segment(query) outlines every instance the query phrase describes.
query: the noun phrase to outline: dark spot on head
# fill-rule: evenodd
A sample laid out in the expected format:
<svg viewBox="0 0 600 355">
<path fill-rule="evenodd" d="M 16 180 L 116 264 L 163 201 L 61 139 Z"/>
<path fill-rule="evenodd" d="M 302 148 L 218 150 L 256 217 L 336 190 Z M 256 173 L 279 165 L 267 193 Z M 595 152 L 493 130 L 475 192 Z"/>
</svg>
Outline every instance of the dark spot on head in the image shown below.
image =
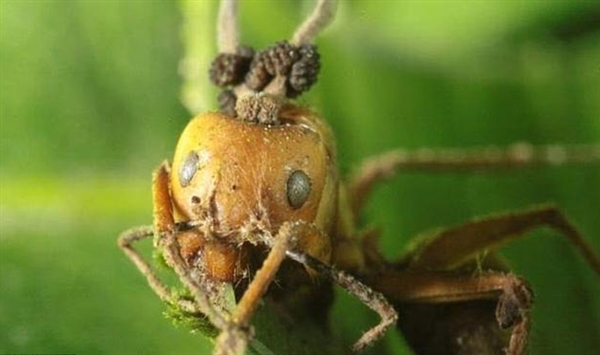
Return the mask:
<svg viewBox="0 0 600 355">
<path fill-rule="evenodd" d="M 232 186 L 231 184 L 231 189 L 232 191 L 236 191 L 238 188 L 239 187 L 235 184 L 233 184 Z"/>
<path fill-rule="evenodd" d="M 183 163 L 180 168 L 179 173 L 179 181 L 182 187 L 185 187 L 189 185 L 196 172 L 198 167 L 199 158 L 195 151 L 191 151 L 186 157 Z"/>
<path fill-rule="evenodd" d="M 311 187 L 311 183 L 310 179 L 306 173 L 300 170 L 297 170 L 292 173 L 288 179 L 286 186 L 287 190 L 286 192 L 288 201 L 290 205 L 293 209 L 297 209 L 301 207 L 306 201 L 310 193 Z"/>
<path fill-rule="evenodd" d="M 192 196 L 191 198 L 191 202 L 194 204 L 199 204 L 201 200 L 200 199 L 198 196 Z"/>
</svg>

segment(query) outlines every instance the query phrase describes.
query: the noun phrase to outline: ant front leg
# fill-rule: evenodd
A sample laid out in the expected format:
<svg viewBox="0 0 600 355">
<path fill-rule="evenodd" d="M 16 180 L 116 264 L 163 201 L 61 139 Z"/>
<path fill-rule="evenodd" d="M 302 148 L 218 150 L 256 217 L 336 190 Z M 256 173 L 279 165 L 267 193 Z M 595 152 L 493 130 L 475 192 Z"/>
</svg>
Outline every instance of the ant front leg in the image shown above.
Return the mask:
<svg viewBox="0 0 600 355">
<path fill-rule="evenodd" d="M 146 278 L 149 285 L 161 300 L 171 304 L 175 304 L 187 312 L 205 314 L 213 324 L 220 329 L 224 327 L 225 320 L 213 307 L 199 285 L 192 279 L 179 253 L 175 238 L 177 229 L 173 220 L 171 204 L 168 186 L 168 165 L 165 161 L 155 172 L 153 178 L 154 226 L 146 226 L 134 228 L 124 232 L 118 237 L 118 245 Z M 134 247 L 135 242 L 145 239 L 152 236 L 156 237 L 155 243 L 157 248 L 162 248 L 167 262 L 175 271 L 186 286 L 190 289 L 194 296 L 195 302 L 179 299 L 173 296 L 166 286 L 158 277 L 150 265 Z"/>
<path fill-rule="evenodd" d="M 293 249 L 296 244 L 301 244 L 302 237 L 316 231 L 313 225 L 302 221 L 284 223 L 276 236 L 263 235 L 263 242 L 272 249 L 239 302 L 232 316 L 234 321 L 229 330 L 224 331 L 217 340 L 216 354 L 235 354 L 249 341 L 246 335 L 250 319 L 257 307 L 260 300 L 273 280 L 275 275 L 286 256 L 295 261 L 311 269 L 336 283 L 380 315 L 381 322 L 362 335 L 353 346 L 352 351 L 356 353 L 360 352 L 383 336 L 388 329 L 396 323 L 398 316 L 394 308 L 381 293 L 375 291 L 350 275 L 324 263 L 318 259 L 304 252 Z"/>
<path fill-rule="evenodd" d="M 261 267 L 257 272 L 240 300 L 237 304 L 232 316 L 232 320 L 219 336 L 216 341 L 215 351 L 214 355 L 237 354 L 242 354 L 246 348 L 251 336 L 250 325 L 250 320 L 257 308 L 259 303 L 275 276 L 288 251 L 296 244 L 298 235 L 298 229 L 305 225 L 299 222 L 287 222 L 282 225 L 279 230 L 277 235 L 267 242 L 271 249 L 267 257 L 264 261 Z"/>
<path fill-rule="evenodd" d="M 150 287 L 159 297 L 162 301 L 173 304 L 177 304 L 183 309 L 191 313 L 198 312 L 194 304 L 185 300 L 177 300 L 173 298 L 171 293 L 160 279 L 156 275 L 156 274 L 150 265 L 146 262 L 138 251 L 134 248 L 133 244 L 138 241 L 145 239 L 154 235 L 154 230 L 152 226 L 141 226 L 126 231 L 121 234 L 118 239 L 118 245 L 130 260 L 135 264 L 138 269 L 146 278 Z"/>
<path fill-rule="evenodd" d="M 165 161 L 157 170 L 153 176 L 154 216 L 154 226 L 144 226 L 133 228 L 122 233 L 118 238 L 118 245 L 139 270 L 146 278 L 149 285 L 162 301 L 172 304 L 176 304 L 181 308 L 187 312 L 196 313 L 200 311 L 195 303 L 185 300 L 181 300 L 174 297 L 163 282 L 159 279 L 155 272 L 148 262 L 144 260 L 140 252 L 134 248 L 134 243 L 156 235 L 167 230 L 173 230 L 174 224 L 171 212 L 170 202 L 168 192 L 168 174 L 167 169 L 168 165 Z"/>
<path fill-rule="evenodd" d="M 198 310 L 206 316 L 214 326 L 221 330 L 227 328 L 227 321 L 221 312 L 210 301 L 206 291 L 192 275 L 191 271 L 181 256 L 179 244 L 176 237 L 178 231 L 173 216 L 171 197 L 169 187 L 169 166 L 167 162 L 163 162 L 153 174 L 153 184 L 154 228 L 156 237 L 155 246 L 161 249 L 166 262 L 175 272 L 178 276 L 180 280 L 191 292 Z"/>
<path fill-rule="evenodd" d="M 381 338 L 389 328 L 396 324 L 398 317 L 397 312 L 383 295 L 355 278 L 351 275 L 324 263 L 318 259 L 304 252 L 296 250 L 288 250 L 286 254 L 291 259 L 313 270 L 334 282 L 340 286 L 346 291 L 357 298 L 364 304 L 377 313 L 381 318 L 380 323 L 370 329 L 361 336 L 355 343 L 352 348 L 353 353 L 358 353 Z"/>
</svg>

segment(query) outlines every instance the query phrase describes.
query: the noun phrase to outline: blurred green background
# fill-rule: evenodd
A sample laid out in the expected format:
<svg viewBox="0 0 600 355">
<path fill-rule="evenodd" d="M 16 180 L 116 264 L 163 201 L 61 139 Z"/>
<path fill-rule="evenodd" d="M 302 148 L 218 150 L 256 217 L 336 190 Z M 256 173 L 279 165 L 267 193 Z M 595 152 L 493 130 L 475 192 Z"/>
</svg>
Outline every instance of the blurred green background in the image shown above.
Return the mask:
<svg viewBox="0 0 600 355">
<path fill-rule="evenodd" d="M 199 78 L 187 83 L 199 107 L 214 108 L 215 92 L 210 88 L 205 74 L 214 53 L 215 2 L 119 1 L 2 1 L 0 15 L 1 206 L 0 210 L 0 353 L 155 354 L 196 354 L 209 352 L 206 340 L 174 327 L 161 314 L 164 308 L 116 245 L 117 234 L 128 227 L 151 223 L 150 172 L 160 161 L 171 156 L 177 137 L 190 115 L 179 101 L 184 83 L 179 74 L 197 65 Z M 551 1 L 439 1 L 415 2 L 342 0 L 336 22 L 318 39 L 324 66 L 317 86 L 299 101 L 324 113 L 337 134 L 342 171 L 347 174 L 364 157 L 397 147 L 506 145 L 518 141 L 565 144 L 600 142 L 600 7 L 597 2 Z M 429 228 L 456 224 L 475 216 L 548 202 L 559 204 L 600 251 L 600 169 L 597 165 L 540 169 L 498 174 L 406 174 L 375 190 L 363 224 L 383 227 L 383 248 L 390 258 L 399 256 L 410 237 Z M 515 271 L 529 279 L 537 294 L 530 354 L 591 354 L 600 349 L 600 283 L 565 240 L 552 231 L 541 230 L 503 250 Z M 241 1 L 242 42 L 261 48 L 289 36 L 312 5 L 310 1 Z M 332 313 L 337 333 L 349 344 L 377 319 L 369 310 L 341 293 Z M 391 352 L 404 353 L 399 335 L 388 334 L 382 345 Z M 193 60 L 180 64 L 186 50 Z"/>
</svg>

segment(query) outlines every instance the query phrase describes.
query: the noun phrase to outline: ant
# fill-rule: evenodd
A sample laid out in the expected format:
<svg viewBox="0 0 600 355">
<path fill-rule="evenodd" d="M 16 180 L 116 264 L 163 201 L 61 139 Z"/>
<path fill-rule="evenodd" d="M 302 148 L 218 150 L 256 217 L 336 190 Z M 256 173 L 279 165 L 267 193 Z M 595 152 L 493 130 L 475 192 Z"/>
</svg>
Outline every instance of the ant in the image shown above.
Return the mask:
<svg viewBox="0 0 600 355">
<path fill-rule="evenodd" d="M 356 354 L 382 337 L 396 323 L 416 353 L 477 353 L 488 347 L 494 353 L 523 354 L 527 343 L 533 294 L 525 280 L 511 272 L 493 250 L 543 225 L 554 229 L 566 237 L 600 276 L 600 258 L 560 210 L 553 206 L 540 206 L 521 212 L 494 215 L 435 233 L 400 261 L 390 262 L 381 257 L 375 234 L 358 232 L 354 221 L 360 214 L 374 184 L 403 169 L 481 169 L 567 162 L 581 163 L 600 160 L 600 147 L 586 146 L 569 148 L 535 147 L 523 143 L 506 150 L 440 151 L 425 155 L 396 151 L 366 160 L 347 185 L 339 180 L 334 136 L 324 119 L 308 109 L 293 104 L 291 100 L 309 89 L 316 81 L 320 67 L 319 54 L 313 40 L 333 20 L 337 1 L 321 0 L 290 39 L 258 52 L 238 44 L 236 0 L 222 0 L 218 18 L 218 55 L 209 71 L 212 82 L 223 89 L 219 97 L 220 111 L 204 113 L 192 119 L 179 138 L 172 163 L 163 162 L 153 174 L 154 224 L 125 231 L 118 239 L 119 246 L 144 275 L 153 291 L 164 301 L 208 323 L 216 332 L 215 354 L 243 354 L 253 337 L 251 320 L 264 297 L 289 308 L 291 299 L 317 300 L 330 297 L 332 283 L 336 283 L 381 316 L 380 322 L 362 335 L 351 348 Z M 133 246 L 134 242 L 150 237 L 166 262 L 189 292 L 189 297 L 172 293 Z M 473 324 L 488 328 L 482 343 L 469 338 Z M 314 309 L 300 308 L 323 320 L 330 304 L 327 300 Z M 436 316 L 438 326 L 431 335 L 427 328 Z M 510 329 L 507 340 L 502 329 Z M 279 287 L 269 287 L 275 280 Z"/>
</svg>

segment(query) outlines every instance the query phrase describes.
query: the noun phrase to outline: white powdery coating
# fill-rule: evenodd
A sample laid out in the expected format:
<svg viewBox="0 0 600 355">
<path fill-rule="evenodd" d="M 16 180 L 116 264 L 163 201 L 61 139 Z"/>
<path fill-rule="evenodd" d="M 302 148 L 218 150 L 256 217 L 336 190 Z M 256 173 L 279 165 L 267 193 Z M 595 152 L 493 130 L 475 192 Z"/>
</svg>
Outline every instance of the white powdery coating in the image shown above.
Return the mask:
<svg viewBox="0 0 600 355">
<path fill-rule="evenodd" d="M 337 0 L 319 0 L 315 8 L 311 14 L 298 28 L 294 34 L 290 42 L 294 45 L 299 46 L 313 42 L 315 37 L 326 27 L 331 23 L 335 15 L 337 7 Z"/>
<path fill-rule="evenodd" d="M 223 53 L 236 54 L 239 44 L 237 21 L 237 0 L 222 0 L 220 5 L 217 24 L 217 40 L 219 52 Z"/>
</svg>

